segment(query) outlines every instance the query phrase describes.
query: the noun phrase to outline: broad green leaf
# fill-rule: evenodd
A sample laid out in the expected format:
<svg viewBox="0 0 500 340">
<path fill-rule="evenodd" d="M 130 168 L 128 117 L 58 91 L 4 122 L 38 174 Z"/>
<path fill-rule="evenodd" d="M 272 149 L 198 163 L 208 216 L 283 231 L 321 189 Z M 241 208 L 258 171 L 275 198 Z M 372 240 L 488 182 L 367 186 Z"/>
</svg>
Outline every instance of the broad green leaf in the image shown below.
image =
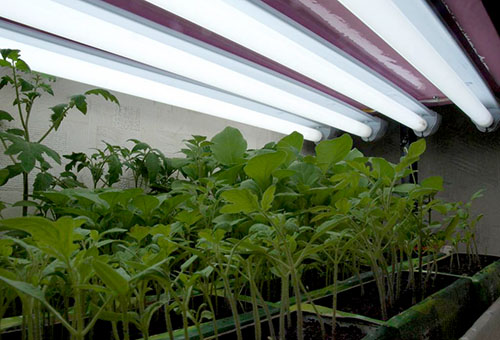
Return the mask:
<svg viewBox="0 0 500 340">
<path fill-rule="evenodd" d="M 313 186 L 320 178 L 322 174 L 320 169 L 315 165 L 309 163 L 301 162 L 295 162 L 290 165 L 289 169 L 294 171 L 295 173 L 292 178 L 294 180 L 299 184 L 309 186 Z"/>
<path fill-rule="evenodd" d="M 404 193 L 404 194 L 408 193 L 413 190 L 414 190 L 419 187 L 418 186 L 417 184 L 409 183 L 403 183 L 405 184 L 401 184 L 394 187 L 393 191 L 397 193 Z"/>
<path fill-rule="evenodd" d="M 225 165 L 232 165 L 241 163 L 243 159 L 244 154 L 247 148 L 247 143 L 238 129 L 230 127 L 226 127 L 223 131 L 214 136 L 211 141 L 213 143 L 210 147 L 214 156 L 216 160 Z"/>
<path fill-rule="evenodd" d="M 40 288 L 36 287 L 29 283 L 21 281 L 13 280 L 6 277 L 0 273 L 0 281 L 2 281 L 11 287 L 20 292 L 36 299 L 44 303 L 47 303 L 43 292 Z"/>
<path fill-rule="evenodd" d="M 386 160 L 382 158 L 375 157 L 371 157 L 373 158 L 370 158 L 370 162 L 372 165 L 374 172 L 375 178 L 380 178 L 385 176 L 392 180 L 394 178 L 395 174 L 394 166 Z"/>
<path fill-rule="evenodd" d="M 271 185 L 273 186 L 268 187 L 264 193 L 262 197 L 261 204 L 261 206 L 264 211 L 267 211 L 272 208 L 271 207 L 274 200 L 274 194 L 276 190 L 276 186 L 275 185 Z"/>
<path fill-rule="evenodd" d="M 9 178 L 9 170 L 4 168 L 5 169 L 0 169 L 0 186 L 4 185 L 8 180 Z"/>
<path fill-rule="evenodd" d="M 0 110 L 0 121 L 3 120 L 12 121 L 14 118 L 7 112 L 3 110 Z"/>
<path fill-rule="evenodd" d="M 408 151 L 408 156 L 411 157 L 418 157 L 422 155 L 425 152 L 426 148 L 426 143 L 425 139 L 422 138 L 417 141 L 412 143 L 409 148 Z"/>
<path fill-rule="evenodd" d="M 142 195 L 135 197 L 132 201 L 132 205 L 142 212 L 142 214 L 146 216 L 150 216 L 151 212 L 158 207 L 160 202 L 159 201 L 156 197 L 148 195 Z"/>
<path fill-rule="evenodd" d="M 268 153 L 256 156 L 250 159 L 244 169 L 245 173 L 257 183 L 262 190 L 264 190 L 271 184 L 272 180 L 272 174 L 279 166 L 283 164 L 286 159 L 286 153 L 280 151 L 276 152 Z"/>
<path fill-rule="evenodd" d="M 151 229 L 152 228 L 143 226 L 135 225 L 135 226 L 131 228 L 129 233 L 127 234 L 138 241 L 136 242 L 139 242 L 147 236 L 150 232 Z"/>
<path fill-rule="evenodd" d="M 257 196 L 247 189 L 232 189 L 222 193 L 221 197 L 230 203 L 221 208 L 221 213 L 239 213 L 241 212 L 246 213 L 256 212 L 259 208 Z"/>
<path fill-rule="evenodd" d="M 351 137 L 347 134 L 345 134 L 340 137 L 331 140 L 325 141 L 320 142 L 316 147 L 316 152 L 317 164 L 321 169 L 324 173 L 333 165 L 343 160 L 349 153 L 351 151 L 353 142 Z"/>
<path fill-rule="evenodd" d="M 114 154 L 109 157 L 107 161 L 108 167 L 108 172 L 106 176 L 107 181 L 109 186 L 113 184 L 118 182 L 122 173 L 122 164 L 118 155 Z"/>
<path fill-rule="evenodd" d="M 295 131 L 293 133 L 281 139 L 276 145 L 276 150 L 284 152 L 288 155 L 287 156 L 285 163 L 287 165 L 291 164 L 294 160 L 296 160 L 302 149 L 304 140 L 303 135 Z"/>
<path fill-rule="evenodd" d="M 161 168 L 161 162 L 160 157 L 155 153 L 152 152 L 148 153 L 144 160 L 144 162 L 148 172 L 149 181 L 154 181 L 157 177 Z"/>
<path fill-rule="evenodd" d="M 103 282 L 106 286 L 117 294 L 121 296 L 127 296 L 129 289 L 129 283 L 121 274 L 108 264 L 96 259 L 92 264 L 95 271 L 98 276 Z"/>
<path fill-rule="evenodd" d="M 439 191 L 443 190 L 443 178 L 440 176 L 433 176 L 425 179 L 421 182 L 421 186 L 427 188 L 433 189 L 437 191 Z"/>
</svg>

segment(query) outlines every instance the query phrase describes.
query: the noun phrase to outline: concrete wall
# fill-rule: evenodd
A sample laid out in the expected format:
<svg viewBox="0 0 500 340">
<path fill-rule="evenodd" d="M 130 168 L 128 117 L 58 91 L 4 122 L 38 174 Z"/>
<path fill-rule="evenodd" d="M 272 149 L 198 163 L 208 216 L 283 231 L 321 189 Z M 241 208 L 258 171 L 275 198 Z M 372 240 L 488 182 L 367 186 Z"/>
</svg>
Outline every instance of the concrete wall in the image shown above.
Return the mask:
<svg viewBox="0 0 500 340">
<path fill-rule="evenodd" d="M 434 109 L 443 116 L 442 125 L 435 135 L 427 137 L 427 150 L 418 165 L 420 179 L 432 176 L 439 175 L 443 177 L 445 189 L 441 196 L 442 198 L 455 201 L 467 201 L 471 195 L 480 189 L 486 189 L 483 197 L 475 201 L 473 209 L 476 214 L 485 214 L 479 225 L 479 245 L 482 252 L 491 254 L 500 255 L 500 131 L 489 133 L 481 133 L 473 124 L 468 117 L 455 107 L 451 105 Z M 388 133 L 384 139 L 374 143 L 365 143 L 357 141 L 356 146 L 368 156 L 379 156 L 384 157 L 393 162 L 397 162 L 400 156 L 399 141 L 399 126 L 391 123 Z"/>
<path fill-rule="evenodd" d="M 103 140 L 112 144 L 125 145 L 134 145 L 130 142 L 126 144 L 127 139 L 134 138 L 143 141 L 159 149 L 168 156 L 183 157 L 178 153 L 183 145 L 183 140 L 188 138 L 192 135 L 202 135 L 211 137 L 229 125 L 238 128 L 247 140 L 249 148 L 260 147 L 271 141 L 278 141 L 283 135 L 266 130 L 218 118 L 176 107 L 116 92 L 113 92 L 121 102 L 119 107 L 96 96 L 89 96 L 88 115 L 82 115 L 79 111 L 75 110 L 64 120 L 59 130 L 53 133 L 45 140 L 45 144 L 57 151 L 60 155 L 69 154 L 73 152 L 92 152 L 91 148 L 103 147 Z M 53 87 L 56 96 L 45 95 L 39 99 L 33 111 L 30 123 L 30 129 L 35 136 L 41 136 L 49 126 L 50 107 L 67 101 L 69 96 L 83 92 L 94 87 L 92 86 L 59 78 Z M 20 176 L 10 181 L 4 186 L 0 187 L 0 200 L 7 202 L 14 202 L 21 199 L 22 186 Z M 14 115 L 15 111 L 12 106 L 14 92 L 5 88 L 0 91 L 0 108 Z M 21 208 L 9 208 L 3 212 L 3 216 L 12 216 L 18 214 Z M 0 157 L 0 169 L 10 164 L 10 160 L 4 155 L 2 150 Z M 89 174 L 84 173 L 81 179 L 89 183 Z M 59 173 L 62 167 L 56 167 L 55 173 Z"/>
</svg>

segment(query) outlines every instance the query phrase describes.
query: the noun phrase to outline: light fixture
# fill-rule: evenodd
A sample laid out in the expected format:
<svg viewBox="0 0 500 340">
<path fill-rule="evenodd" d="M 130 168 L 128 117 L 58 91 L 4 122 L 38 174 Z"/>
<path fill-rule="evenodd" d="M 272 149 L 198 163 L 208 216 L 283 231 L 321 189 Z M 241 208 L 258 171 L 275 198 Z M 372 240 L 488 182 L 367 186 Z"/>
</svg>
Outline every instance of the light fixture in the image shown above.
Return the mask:
<svg viewBox="0 0 500 340">
<path fill-rule="evenodd" d="M 485 82 L 481 77 L 468 57 L 426 1 L 422 0 L 339 0 L 342 4 L 383 39 L 470 117 L 481 131 L 490 131 L 497 126 L 500 119 L 497 101 Z"/>
<path fill-rule="evenodd" d="M 276 74 L 227 54 L 166 28 L 100 1 L 60 0 L 16 0 L 2 4 L 2 16 L 11 20 L 140 62 L 253 100 L 362 137 L 370 141 L 381 133 L 383 126 L 381 121 L 339 101 Z"/>
<path fill-rule="evenodd" d="M 419 135 L 427 135 L 435 131 L 439 124 L 439 117 L 405 92 L 334 46 L 308 31 L 261 1 L 233 0 L 145 0 L 155 5 L 186 19 L 286 66 L 391 118 L 411 128 Z"/>
<path fill-rule="evenodd" d="M 156 101 L 173 105 L 230 120 L 286 134 L 296 131 L 304 135 L 305 139 L 316 142 L 322 139 L 323 135 L 318 129 L 312 128 L 316 123 L 258 103 L 178 78 L 159 73 L 133 62 L 127 61 L 93 49 L 6 22 L 0 21 L 0 48 L 20 49 L 24 60 L 36 71 L 125 93 Z"/>
</svg>

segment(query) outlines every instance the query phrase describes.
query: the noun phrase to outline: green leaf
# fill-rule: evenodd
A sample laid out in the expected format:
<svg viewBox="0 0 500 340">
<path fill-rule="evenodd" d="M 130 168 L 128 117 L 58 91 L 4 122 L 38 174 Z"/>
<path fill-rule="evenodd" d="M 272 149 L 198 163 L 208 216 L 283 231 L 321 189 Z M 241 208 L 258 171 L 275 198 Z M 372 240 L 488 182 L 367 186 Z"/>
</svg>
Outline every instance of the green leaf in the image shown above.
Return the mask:
<svg viewBox="0 0 500 340">
<path fill-rule="evenodd" d="M 12 121 L 14 118 L 7 112 L 3 110 L 0 110 L 0 121 L 3 120 Z"/>
<path fill-rule="evenodd" d="M 0 186 L 3 185 L 8 181 L 9 177 L 9 170 L 5 168 L 4 169 L 0 169 Z"/>
<path fill-rule="evenodd" d="M 20 292 L 36 299 L 42 302 L 47 303 L 45 299 L 43 291 L 40 288 L 36 287 L 29 283 L 10 279 L 0 274 L 0 280 L 2 281 L 16 290 Z"/>
<path fill-rule="evenodd" d="M 75 105 L 78 110 L 84 114 L 88 113 L 87 112 L 87 106 L 86 97 L 83 95 L 75 95 L 71 97 L 71 102 Z"/>
<path fill-rule="evenodd" d="M 21 86 L 21 92 L 25 92 L 30 91 L 34 89 L 34 86 L 30 83 L 24 79 L 23 78 L 19 78 L 19 80 L 18 80 Z"/>
<path fill-rule="evenodd" d="M 98 89 L 95 89 L 89 90 L 84 93 L 87 95 L 95 95 L 102 96 L 105 100 L 110 101 L 117 104 L 118 105 L 120 105 L 118 99 L 112 94 L 108 91 L 103 89 L 96 88 Z"/>
<path fill-rule="evenodd" d="M 146 217 L 150 216 L 151 212 L 158 207 L 160 203 L 158 199 L 156 197 L 148 195 L 143 195 L 135 197 L 132 201 L 132 205 L 142 212 L 142 214 L 146 216 Z"/>
<path fill-rule="evenodd" d="M 373 157 L 369 159 L 372 165 L 376 179 L 381 178 L 385 176 L 392 180 L 394 178 L 395 174 L 395 170 L 393 165 L 383 158 Z"/>
<path fill-rule="evenodd" d="M 136 242 L 139 242 L 147 236 L 150 232 L 151 228 L 149 227 L 142 226 L 137 225 L 133 227 L 132 226 L 129 233 L 127 234 L 138 241 Z"/>
<path fill-rule="evenodd" d="M 122 164 L 118 155 L 114 154 L 107 159 L 108 168 L 108 172 L 106 175 L 107 184 L 110 186 L 113 184 L 118 182 L 122 173 Z"/>
<path fill-rule="evenodd" d="M 418 157 L 424 153 L 426 149 L 426 143 L 425 139 L 422 138 L 417 141 L 412 143 L 409 148 L 408 153 L 408 157 Z"/>
<path fill-rule="evenodd" d="M 42 172 L 38 173 L 35 179 L 33 186 L 33 190 L 36 191 L 45 191 L 49 189 L 54 183 L 54 179 L 52 175 L 46 172 Z"/>
<path fill-rule="evenodd" d="M 404 193 L 404 194 L 408 193 L 413 190 L 415 190 L 418 186 L 417 184 L 409 183 L 404 183 L 406 184 L 401 184 L 394 187 L 393 191 L 396 193 Z"/>
<path fill-rule="evenodd" d="M 61 163 L 60 157 L 55 151 L 44 145 L 34 142 L 28 142 L 21 138 L 4 132 L 0 132 L 0 136 L 4 138 L 9 140 L 11 144 L 4 153 L 10 155 L 17 155 L 17 159 L 19 160 L 24 171 L 29 172 L 34 168 L 36 161 L 37 161 L 41 164 L 47 163 L 46 162 L 42 154 L 46 154 L 59 164 Z"/>
<path fill-rule="evenodd" d="M 258 155 L 250 159 L 244 169 L 245 173 L 257 183 L 262 190 L 264 190 L 271 184 L 273 171 L 283 164 L 287 156 L 285 152 L 280 151 L 274 152 Z"/>
<path fill-rule="evenodd" d="M 241 163 L 247 148 L 247 143 L 240 131 L 238 129 L 231 127 L 226 127 L 223 131 L 214 136 L 211 141 L 213 143 L 210 147 L 216 160 L 225 165 L 232 165 Z"/>
<path fill-rule="evenodd" d="M 31 72 L 31 70 L 29 66 L 21 59 L 18 59 L 15 64 L 16 69 L 20 70 L 21 71 L 27 72 Z"/>
<path fill-rule="evenodd" d="M 150 182 L 155 181 L 160 171 L 161 167 L 161 160 L 159 156 L 155 153 L 151 152 L 149 153 L 148 153 L 144 160 L 144 162 L 148 172 L 148 177 Z"/>
<path fill-rule="evenodd" d="M 293 133 L 281 139 L 276 145 L 277 150 L 285 152 L 287 154 L 287 158 L 285 162 L 288 166 L 290 164 L 295 160 L 296 160 L 302 149 L 304 140 L 303 135 L 295 131 Z"/>
<path fill-rule="evenodd" d="M 335 139 L 320 142 L 315 148 L 317 160 L 317 164 L 320 169 L 325 173 L 333 165 L 341 161 L 348 155 L 352 148 L 353 143 L 352 138 L 347 134 L 345 134 Z"/>
<path fill-rule="evenodd" d="M 50 118 L 51 121 L 54 126 L 55 130 L 57 130 L 65 116 L 65 113 L 68 106 L 67 104 L 59 104 L 55 106 L 50 108 L 51 109 L 53 113 Z"/>
<path fill-rule="evenodd" d="M 271 185 L 273 186 L 268 187 L 264 193 L 262 197 L 261 204 L 261 206 L 264 211 L 269 211 L 267 210 L 271 209 L 272 203 L 274 200 L 274 194 L 276 190 L 276 186 L 275 185 Z"/>
<path fill-rule="evenodd" d="M 295 162 L 288 168 L 294 171 L 295 173 L 292 178 L 294 180 L 299 184 L 301 184 L 309 186 L 313 186 L 320 178 L 322 173 L 320 169 L 316 166 L 312 164 L 303 162 Z"/>
<path fill-rule="evenodd" d="M 121 296 L 127 296 L 129 289 L 129 284 L 128 280 L 117 271 L 108 264 L 96 259 L 92 264 L 94 269 L 96 273 L 106 286 L 117 294 Z"/>
<path fill-rule="evenodd" d="M 82 220 L 77 220 L 70 217 L 62 217 L 54 222 L 44 218 L 32 216 L 32 217 L 13 218 L 0 221 L 0 224 L 12 230 L 20 230 L 31 234 L 36 243 L 39 248 L 48 254 L 52 255 L 63 261 L 68 259 L 73 251 L 79 247 L 73 243 L 78 237 L 75 233 L 75 229 L 81 226 L 85 222 Z"/>
<path fill-rule="evenodd" d="M 17 176 L 23 172 L 23 169 L 20 163 L 14 165 L 10 165 L 0 170 L 1 175 L 0 176 L 0 186 L 5 184 L 8 180 Z"/>
<path fill-rule="evenodd" d="M 6 130 L 6 132 L 14 135 L 23 137 L 24 135 L 24 131 L 21 129 L 15 128 L 10 129 Z"/>
<path fill-rule="evenodd" d="M 433 176 L 425 179 L 421 182 L 421 186 L 427 188 L 433 189 L 437 191 L 439 191 L 443 190 L 443 178 L 440 176 Z"/>
<path fill-rule="evenodd" d="M 221 213 L 241 213 L 239 212 L 248 213 L 258 211 L 259 208 L 257 196 L 247 189 L 232 189 L 222 193 L 220 196 L 231 204 L 226 205 L 221 208 Z"/>
</svg>

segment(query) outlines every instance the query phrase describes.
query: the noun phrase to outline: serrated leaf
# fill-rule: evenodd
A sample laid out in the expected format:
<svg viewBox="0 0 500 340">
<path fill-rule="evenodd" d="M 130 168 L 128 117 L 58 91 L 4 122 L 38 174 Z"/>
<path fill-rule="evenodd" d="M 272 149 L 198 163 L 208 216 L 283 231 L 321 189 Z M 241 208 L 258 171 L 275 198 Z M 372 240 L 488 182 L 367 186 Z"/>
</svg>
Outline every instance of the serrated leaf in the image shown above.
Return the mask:
<svg viewBox="0 0 500 340">
<path fill-rule="evenodd" d="M 88 113 L 87 112 L 87 106 L 86 97 L 83 95 L 75 95 L 71 97 L 71 102 L 75 105 L 78 110 L 84 114 Z"/>
<path fill-rule="evenodd" d="M 250 213 L 258 210 L 259 208 L 257 196 L 247 189 L 232 189 L 222 193 L 220 196 L 231 204 L 226 205 L 221 208 L 221 213 L 239 213 L 241 212 L 246 213 Z"/>
<path fill-rule="evenodd" d="M 30 91 L 34 89 L 34 86 L 30 83 L 24 79 L 23 78 L 19 78 L 18 81 L 21 86 L 21 92 L 25 92 Z"/>
<path fill-rule="evenodd" d="M 117 104 L 118 105 L 120 105 L 118 99 L 112 94 L 108 91 L 103 89 L 98 88 L 96 89 L 89 90 L 84 93 L 87 95 L 95 95 L 102 96 L 105 100 L 110 101 Z"/>
<path fill-rule="evenodd" d="M 53 123 L 55 130 L 57 130 L 65 116 L 65 112 L 68 105 L 66 104 L 59 104 L 55 106 L 50 108 L 51 109 L 53 113 L 50 118 L 52 123 Z"/>
<path fill-rule="evenodd" d="M 51 158 L 59 164 L 61 164 L 61 162 L 59 154 L 47 146 L 34 142 L 28 142 L 17 136 L 11 134 L 0 132 L 0 136 L 12 142 L 4 153 L 8 155 L 15 155 L 20 162 L 24 171 L 29 173 L 35 166 L 37 160 L 41 165 L 45 164 L 44 154 Z"/>
<path fill-rule="evenodd" d="M 30 68 L 24 60 L 20 59 L 18 59 L 15 64 L 16 69 L 17 69 L 24 72 L 31 72 L 31 70 Z"/>
<path fill-rule="evenodd" d="M 247 143 L 240 131 L 238 129 L 230 127 L 226 127 L 223 131 L 214 136 L 211 141 L 213 143 L 210 147 L 215 158 L 221 163 L 225 165 L 232 165 L 241 163 L 243 159 L 244 154 L 247 148 Z"/>
<path fill-rule="evenodd" d="M 54 183 L 54 179 L 52 175 L 46 172 L 42 172 L 38 173 L 35 179 L 33 186 L 33 190 L 36 191 L 45 191 L 49 189 Z"/>
</svg>

